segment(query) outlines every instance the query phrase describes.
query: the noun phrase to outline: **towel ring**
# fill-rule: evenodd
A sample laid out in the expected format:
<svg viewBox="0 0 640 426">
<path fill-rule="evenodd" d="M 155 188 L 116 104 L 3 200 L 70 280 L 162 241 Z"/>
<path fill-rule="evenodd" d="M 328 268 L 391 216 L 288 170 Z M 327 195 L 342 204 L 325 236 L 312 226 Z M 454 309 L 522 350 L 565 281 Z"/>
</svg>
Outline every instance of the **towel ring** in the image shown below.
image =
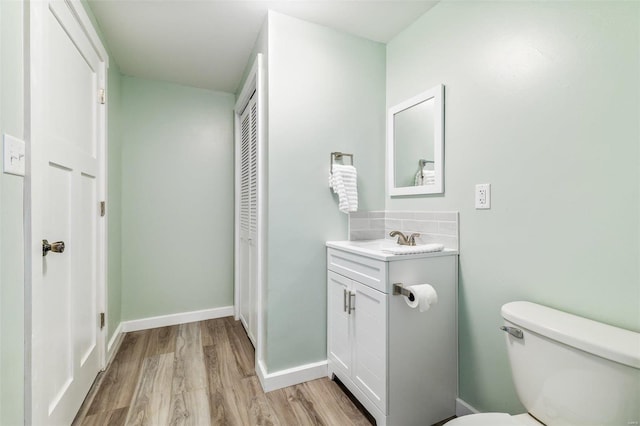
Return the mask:
<svg viewBox="0 0 640 426">
<path fill-rule="evenodd" d="M 353 165 L 354 164 L 353 159 L 353 154 L 338 152 L 331 152 L 330 157 L 330 173 L 333 173 L 333 165 L 335 161 L 342 161 L 345 159 L 342 157 L 349 157 L 351 165 Z"/>
</svg>

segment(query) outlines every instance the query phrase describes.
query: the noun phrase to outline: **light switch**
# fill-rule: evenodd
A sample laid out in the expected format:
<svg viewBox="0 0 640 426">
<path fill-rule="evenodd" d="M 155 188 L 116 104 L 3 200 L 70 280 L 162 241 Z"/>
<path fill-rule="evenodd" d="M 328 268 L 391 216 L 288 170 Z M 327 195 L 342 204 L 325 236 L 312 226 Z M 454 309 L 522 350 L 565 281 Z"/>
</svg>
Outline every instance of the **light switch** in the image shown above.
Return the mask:
<svg viewBox="0 0 640 426">
<path fill-rule="evenodd" d="M 17 138 L 5 133 L 3 138 L 4 144 L 4 163 L 4 173 L 21 176 L 25 176 L 25 166 L 26 162 L 25 155 L 25 142 Z"/>
</svg>

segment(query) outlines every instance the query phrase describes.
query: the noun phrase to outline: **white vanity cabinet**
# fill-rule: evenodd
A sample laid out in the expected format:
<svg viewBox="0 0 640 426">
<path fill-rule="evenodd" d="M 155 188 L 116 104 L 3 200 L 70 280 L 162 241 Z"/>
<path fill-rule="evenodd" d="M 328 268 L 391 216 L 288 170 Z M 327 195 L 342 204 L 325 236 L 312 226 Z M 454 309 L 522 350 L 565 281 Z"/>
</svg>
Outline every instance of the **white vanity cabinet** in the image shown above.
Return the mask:
<svg viewBox="0 0 640 426">
<path fill-rule="evenodd" d="M 327 352 L 329 377 L 336 376 L 375 418 L 378 425 L 406 426 L 415 425 L 429 425 L 454 415 L 457 392 L 457 252 L 451 251 L 418 255 L 389 255 L 352 249 L 347 242 L 328 242 L 327 257 L 328 268 L 327 301 Z M 438 294 L 438 302 L 425 312 L 409 308 L 402 296 L 391 295 L 393 283 L 401 283 L 407 286 L 423 283 L 430 283 Z"/>
</svg>

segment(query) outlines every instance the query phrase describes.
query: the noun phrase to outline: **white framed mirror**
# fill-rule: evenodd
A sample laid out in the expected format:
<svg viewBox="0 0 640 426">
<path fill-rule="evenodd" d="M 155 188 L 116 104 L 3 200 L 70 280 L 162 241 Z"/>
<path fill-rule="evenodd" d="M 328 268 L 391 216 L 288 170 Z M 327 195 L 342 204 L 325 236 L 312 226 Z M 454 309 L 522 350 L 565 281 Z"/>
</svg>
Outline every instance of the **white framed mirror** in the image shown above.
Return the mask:
<svg viewBox="0 0 640 426">
<path fill-rule="evenodd" d="M 395 196 L 443 193 L 444 130 L 444 85 L 438 85 L 390 108 L 388 112 L 387 156 L 388 162 L 387 175 L 389 196 Z"/>
</svg>

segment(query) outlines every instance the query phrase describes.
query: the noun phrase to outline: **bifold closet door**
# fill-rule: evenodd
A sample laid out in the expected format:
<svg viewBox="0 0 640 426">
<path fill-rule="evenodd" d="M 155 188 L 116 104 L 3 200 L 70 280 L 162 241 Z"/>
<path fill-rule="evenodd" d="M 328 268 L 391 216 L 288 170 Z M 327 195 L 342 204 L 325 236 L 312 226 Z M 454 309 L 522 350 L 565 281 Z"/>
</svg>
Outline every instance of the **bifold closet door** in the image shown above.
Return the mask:
<svg viewBox="0 0 640 426">
<path fill-rule="evenodd" d="M 254 94 L 240 117 L 241 132 L 240 151 L 241 158 L 240 171 L 240 214 L 239 285 L 239 296 L 240 318 L 250 339 L 255 347 L 257 331 L 257 263 L 258 259 L 257 252 L 257 204 L 258 200 L 257 181 L 258 177 L 257 138 L 257 108 Z"/>
</svg>

